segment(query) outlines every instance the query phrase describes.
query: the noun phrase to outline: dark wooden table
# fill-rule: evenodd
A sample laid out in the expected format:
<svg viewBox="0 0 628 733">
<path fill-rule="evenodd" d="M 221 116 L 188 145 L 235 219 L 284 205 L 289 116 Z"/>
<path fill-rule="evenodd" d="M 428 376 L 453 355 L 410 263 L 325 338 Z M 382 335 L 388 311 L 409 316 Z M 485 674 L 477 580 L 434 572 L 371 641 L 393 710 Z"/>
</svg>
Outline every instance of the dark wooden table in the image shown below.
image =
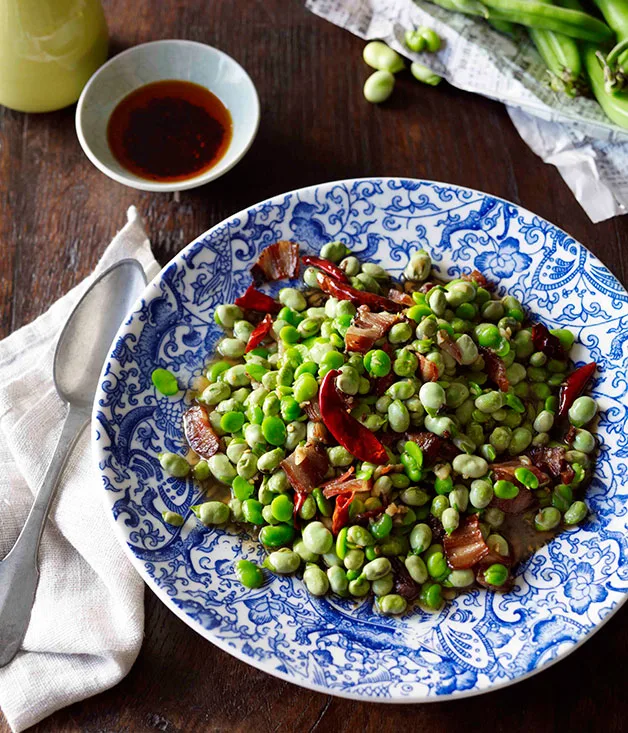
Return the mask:
<svg viewBox="0 0 628 733">
<path fill-rule="evenodd" d="M 560 225 L 602 258 L 624 284 L 628 284 L 628 217 L 592 225 L 554 168 L 543 164 L 519 138 L 502 105 L 448 87 L 430 88 L 400 77 L 392 100 L 380 108 L 365 103 L 361 89 L 368 72 L 361 59 L 362 41 L 306 12 L 302 0 L 105 0 L 113 52 L 158 38 L 184 38 L 210 43 L 235 57 L 248 70 L 258 88 L 262 107 L 261 129 L 252 150 L 234 170 L 214 183 L 179 197 L 141 193 L 122 187 L 100 174 L 83 155 L 74 132 L 73 108 L 52 114 L 26 116 L 0 108 L 0 337 L 34 319 L 90 271 L 116 230 L 124 223 L 126 207 L 136 203 L 146 222 L 157 258 L 163 265 L 191 239 L 233 212 L 280 192 L 329 180 L 368 175 L 404 175 L 464 184 L 510 199 Z M 145 640 L 138 659 L 127 678 L 113 689 L 61 711 L 36 727 L 36 731 L 166 731 L 229 730 L 466 731 L 480 725 L 498 731 L 617 731 L 627 728 L 628 704 L 624 671 L 628 665 L 628 617 L 623 609 L 589 643 L 546 672 L 509 689 L 463 701 L 396 707 L 347 701 L 307 691 L 254 670 L 201 639 L 147 590 Z M 0 732 L 9 730 L 0 720 Z"/>
</svg>

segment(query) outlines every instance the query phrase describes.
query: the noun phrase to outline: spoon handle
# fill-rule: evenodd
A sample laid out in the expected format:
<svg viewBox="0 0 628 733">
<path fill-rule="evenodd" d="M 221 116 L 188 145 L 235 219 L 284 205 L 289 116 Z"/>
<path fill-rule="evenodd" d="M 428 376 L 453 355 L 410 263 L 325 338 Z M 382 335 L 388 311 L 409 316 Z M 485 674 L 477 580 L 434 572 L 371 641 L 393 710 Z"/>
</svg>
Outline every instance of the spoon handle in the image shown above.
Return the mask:
<svg viewBox="0 0 628 733">
<path fill-rule="evenodd" d="M 39 577 L 37 557 L 39 545 L 44 526 L 65 462 L 81 431 L 89 421 L 90 413 L 88 409 L 70 407 L 67 414 L 58 443 L 47 471 L 19 537 L 10 551 L 0 563 L 0 668 L 11 661 L 19 649 L 27 630 Z"/>
</svg>

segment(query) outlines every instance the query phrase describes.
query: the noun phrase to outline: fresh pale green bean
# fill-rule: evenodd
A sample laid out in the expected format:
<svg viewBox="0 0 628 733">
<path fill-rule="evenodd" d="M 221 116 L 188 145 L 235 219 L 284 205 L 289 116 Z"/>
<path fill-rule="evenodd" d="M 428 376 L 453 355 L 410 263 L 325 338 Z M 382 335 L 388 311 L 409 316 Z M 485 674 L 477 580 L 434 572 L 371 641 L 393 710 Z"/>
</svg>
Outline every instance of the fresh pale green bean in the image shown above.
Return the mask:
<svg viewBox="0 0 628 733">
<path fill-rule="evenodd" d="M 395 78 L 391 72 L 383 70 L 379 70 L 370 75 L 365 82 L 363 92 L 365 99 L 369 102 L 375 104 L 380 104 L 386 101 L 392 94 L 395 84 Z"/>
<path fill-rule="evenodd" d="M 402 57 L 396 52 L 384 43 L 380 41 L 374 41 L 367 44 L 363 50 L 363 59 L 368 65 L 377 70 L 394 74 L 400 71 L 404 68 L 404 62 Z"/>
</svg>

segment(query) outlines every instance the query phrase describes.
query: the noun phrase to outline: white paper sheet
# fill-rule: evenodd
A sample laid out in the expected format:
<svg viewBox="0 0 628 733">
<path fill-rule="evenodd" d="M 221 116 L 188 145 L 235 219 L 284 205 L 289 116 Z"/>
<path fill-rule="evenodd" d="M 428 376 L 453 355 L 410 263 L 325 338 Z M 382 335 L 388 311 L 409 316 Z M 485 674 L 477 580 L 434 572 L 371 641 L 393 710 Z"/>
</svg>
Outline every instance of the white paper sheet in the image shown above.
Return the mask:
<svg viewBox="0 0 628 733">
<path fill-rule="evenodd" d="M 311 11 L 365 39 L 381 39 L 410 59 L 420 61 L 456 87 L 502 101 L 508 105 L 511 118 L 522 138 L 545 162 L 555 165 L 590 218 L 596 223 L 628 211 L 628 134 L 608 120 L 595 100 L 583 97 L 572 99 L 551 90 L 547 84 L 545 67 L 523 28 L 512 38 L 499 33 L 481 19 L 447 11 L 425 0 L 307 0 L 306 5 Z M 406 29 L 426 24 L 436 30 L 444 41 L 443 48 L 436 54 L 414 54 L 404 46 L 403 37 Z"/>
</svg>

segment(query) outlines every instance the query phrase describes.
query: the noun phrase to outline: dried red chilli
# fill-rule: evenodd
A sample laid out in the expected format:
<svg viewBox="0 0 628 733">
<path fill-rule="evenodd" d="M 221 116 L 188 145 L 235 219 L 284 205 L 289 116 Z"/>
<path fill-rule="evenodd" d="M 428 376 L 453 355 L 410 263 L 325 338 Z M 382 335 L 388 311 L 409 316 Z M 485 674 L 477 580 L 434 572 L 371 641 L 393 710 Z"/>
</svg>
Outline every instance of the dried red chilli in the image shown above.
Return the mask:
<svg viewBox="0 0 628 733">
<path fill-rule="evenodd" d="M 354 493 L 347 495 L 345 494 L 337 496 L 334 511 L 332 517 L 332 532 L 335 536 L 342 528 L 348 524 L 349 520 L 349 508 L 355 497 Z"/>
<path fill-rule="evenodd" d="M 274 314 L 278 313 L 282 306 L 271 297 L 259 291 L 251 284 L 242 296 L 235 299 L 234 303 L 242 309 L 258 311 L 264 313 L 269 313 Z"/>
<path fill-rule="evenodd" d="M 248 341 L 245 350 L 246 354 L 255 348 L 265 339 L 272 329 L 273 321 L 272 317 L 269 312 L 260 323 L 256 327 L 251 334 Z"/>
<path fill-rule="evenodd" d="M 373 433 L 348 413 L 343 399 L 336 390 L 335 379 L 341 373 L 337 370 L 331 370 L 324 376 L 319 392 L 319 403 L 322 421 L 338 443 L 346 449 L 359 460 L 379 464 L 388 463 L 388 455 L 384 447 Z"/>
<path fill-rule="evenodd" d="M 532 328 L 532 340 L 535 351 L 544 353 L 549 358 L 563 360 L 567 358 L 565 351 L 560 341 L 557 337 L 550 333 L 546 326 L 540 323 L 535 323 Z"/>
<path fill-rule="evenodd" d="M 295 491 L 294 511 L 293 512 L 294 522 L 294 526 L 297 527 L 298 525 L 298 519 L 300 511 L 304 504 L 308 496 L 308 493 L 299 491 Z"/>
<path fill-rule="evenodd" d="M 321 270 L 340 282 L 349 284 L 349 279 L 342 269 L 330 261 L 311 255 L 304 255 L 301 260 L 305 265 L 312 266 Z"/>
<path fill-rule="evenodd" d="M 594 361 L 579 368 L 570 374 L 561 385 L 558 398 L 558 409 L 557 414 L 559 418 L 565 417 L 569 409 L 577 397 L 582 394 L 596 370 L 597 365 Z"/>
<path fill-rule="evenodd" d="M 405 307 L 403 304 L 397 303 L 388 298 L 365 291 L 360 291 L 344 283 L 340 283 L 322 272 L 317 272 L 317 281 L 320 288 L 326 293 L 341 300 L 349 300 L 356 305 L 366 305 L 377 310 L 384 310 L 397 313 L 402 311 Z"/>
</svg>

